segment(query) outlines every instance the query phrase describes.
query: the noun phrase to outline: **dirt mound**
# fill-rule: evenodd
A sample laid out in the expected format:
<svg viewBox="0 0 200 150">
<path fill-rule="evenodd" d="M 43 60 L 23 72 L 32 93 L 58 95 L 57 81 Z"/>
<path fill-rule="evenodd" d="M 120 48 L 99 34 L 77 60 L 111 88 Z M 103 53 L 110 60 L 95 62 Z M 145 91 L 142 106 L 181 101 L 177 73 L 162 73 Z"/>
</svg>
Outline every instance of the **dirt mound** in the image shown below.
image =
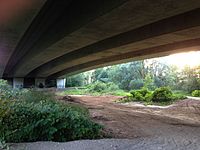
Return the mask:
<svg viewBox="0 0 200 150">
<path fill-rule="evenodd" d="M 89 109 L 91 116 L 93 120 L 105 126 L 105 132 L 108 132 L 109 136 L 117 138 L 129 138 L 159 136 L 164 136 L 172 137 L 170 136 L 179 137 L 184 137 L 189 136 L 189 138 L 199 137 L 200 133 L 200 122 L 199 101 L 189 99 L 175 103 L 175 104 L 168 107 L 155 107 L 157 108 L 143 106 L 136 104 L 128 104 L 126 105 L 113 102 L 122 97 L 114 96 L 71 96 L 80 102 L 83 105 Z"/>
</svg>

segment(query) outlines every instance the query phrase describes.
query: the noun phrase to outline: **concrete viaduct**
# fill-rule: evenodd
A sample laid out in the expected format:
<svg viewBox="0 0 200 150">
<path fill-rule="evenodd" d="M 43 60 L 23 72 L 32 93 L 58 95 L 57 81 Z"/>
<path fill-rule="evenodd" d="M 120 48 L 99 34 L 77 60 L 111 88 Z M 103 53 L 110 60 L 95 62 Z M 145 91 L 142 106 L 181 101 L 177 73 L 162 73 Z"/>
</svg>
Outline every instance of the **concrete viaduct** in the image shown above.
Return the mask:
<svg viewBox="0 0 200 150">
<path fill-rule="evenodd" d="M 57 87 L 64 87 L 64 80 L 62 76 L 66 74 L 70 75 L 96 68 L 129 61 L 168 55 L 177 52 L 200 50 L 200 0 L 0 0 L 0 78 L 6 79 L 16 87 L 27 87 L 46 82 L 48 84 L 57 79 Z"/>
</svg>

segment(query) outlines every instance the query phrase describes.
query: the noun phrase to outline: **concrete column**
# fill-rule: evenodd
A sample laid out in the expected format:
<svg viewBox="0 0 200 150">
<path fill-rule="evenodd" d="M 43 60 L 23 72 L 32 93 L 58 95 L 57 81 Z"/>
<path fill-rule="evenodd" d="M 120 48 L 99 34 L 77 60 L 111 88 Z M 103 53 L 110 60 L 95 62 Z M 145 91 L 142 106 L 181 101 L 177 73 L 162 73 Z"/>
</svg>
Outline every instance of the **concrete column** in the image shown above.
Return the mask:
<svg viewBox="0 0 200 150">
<path fill-rule="evenodd" d="M 24 78 L 13 78 L 13 88 L 23 88 L 24 86 Z"/>
<path fill-rule="evenodd" d="M 43 78 L 36 78 L 35 81 L 35 87 L 42 88 L 40 86 L 46 87 L 45 86 L 45 79 Z"/>
<path fill-rule="evenodd" d="M 64 78 L 62 79 L 56 79 L 57 87 L 57 88 L 62 89 L 60 88 L 65 88 L 66 79 Z"/>
</svg>

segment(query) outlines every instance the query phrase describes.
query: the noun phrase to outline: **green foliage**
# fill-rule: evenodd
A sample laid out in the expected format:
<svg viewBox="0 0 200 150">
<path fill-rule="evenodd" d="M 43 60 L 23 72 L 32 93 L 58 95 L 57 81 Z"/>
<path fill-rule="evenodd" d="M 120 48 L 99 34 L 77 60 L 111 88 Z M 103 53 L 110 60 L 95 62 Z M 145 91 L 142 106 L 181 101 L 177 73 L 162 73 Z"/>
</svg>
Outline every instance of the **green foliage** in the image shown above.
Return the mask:
<svg viewBox="0 0 200 150">
<path fill-rule="evenodd" d="M 124 91 L 124 90 L 119 89 L 118 85 L 115 84 L 111 82 L 106 83 L 100 82 L 95 82 L 95 83 L 87 85 L 85 88 L 81 88 L 80 90 L 80 88 L 72 89 L 65 90 L 65 91 L 57 94 L 62 95 L 95 95 L 93 96 L 108 95 L 123 96 L 127 96 L 129 93 Z"/>
<path fill-rule="evenodd" d="M 172 103 L 173 101 L 177 100 L 186 99 L 187 97 L 182 93 L 177 93 L 173 94 L 171 90 L 167 87 L 160 87 L 162 88 L 158 88 L 153 92 L 149 91 L 147 88 L 143 88 L 140 90 L 134 90 L 130 91 L 131 95 L 129 95 L 121 99 L 120 102 L 128 102 L 137 101 L 144 102 L 144 104 L 149 105 L 155 104 L 158 105 L 168 105 Z"/>
<path fill-rule="evenodd" d="M 162 87 L 155 89 L 155 90 L 152 95 L 152 101 L 155 102 L 162 102 L 169 101 L 173 99 L 173 94 L 170 88 L 166 87 Z"/>
<path fill-rule="evenodd" d="M 173 94 L 172 98 L 173 102 L 175 100 L 182 100 L 188 98 L 183 94 Z"/>
<path fill-rule="evenodd" d="M 135 101 L 149 101 L 150 99 L 152 94 L 151 93 L 147 88 L 143 88 L 139 90 L 134 90 L 130 92 L 132 95 L 132 100 Z"/>
<path fill-rule="evenodd" d="M 146 88 L 150 90 L 154 90 L 155 88 L 154 81 L 150 74 L 148 73 L 145 78 L 144 81 L 144 88 Z"/>
<path fill-rule="evenodd" d="M 112 82 L 108 82 L 107 84 L 106 82 L 107 90 L 108 91 L 115 91 L 119 90 L 119 89 L 118 85 L 117 85 Z"/>
<path fill-rule="evenodd" d="M 19 96 L 17 100 L 10 99 L 4 100 L 0 99 L 0 135 L 1 143 L 5 143 L 2 141 L 11 142 L 22 142 L 45 141 L 49 140 L 54 141 L 65 141 L 83 139 L 91 139 L 99 137 L 102 126 L 95 123 L 90 120 L 88 111 L 80 106 L 67 104 L 55 101 L 53 95 L 49 93 L 31 90 L 23 93 Z"/>
<path fill-rule="evenodd" d="M 129 88 L 132 89 L 141 89 L 144 85 L 144 81 L 141 79 L 134 79 L 136 80 L 131 80 L 129 84 Z"/>
<path fill-rule="evenodd" d="M 200 89 L 200 83 L 199 74 L 200 66 L 196 67 L 197 68 L 192 68 L 188 66 L 181 70 L 177 67 L 166 63 L 165 59 L 159 58 L 154 58 L 156 59 L 151 59 L 139 61 L 136 61 L 124 64 L 116 65 L 97 69 L 91 72 L 90 76 L 87 77 L 86 74 L 90 72 L 81 73 L 82 77 L 77 75 L 75 79 L 88 84 L 92 82 L 95 83 L 100 81 L 105 83 L 112 82 L 120 88 L 120 89 L 129 91 L 130 90 L 137 90 L 143 87 L 147 88 L 150 90 L 156 90 L 154 88 L 167 86 L 174 90 L 183 90 L 190 93 L 194 90 Z M 79 84 L 74 84 L 72 85 L 76 86 Z"/>
<path fill-rule="evenodd" d="M 96 81 L 105 82 L 109 82 L 108 76 L 108 72 L 107 74 L 108 70 L 103 68 L 99 68 L 95 70 L 93 74 L 95 82 Z"/>
<path fill-rule="evenodd" d="M 82 73 L 80 74 L 75 75 L 68 77 L 66 77 L 66 87 L 74 87 L 83 86 L 84 84 L 85 75 Z"/>
<path fill-rule="evenodd" d="M 88 93 L 87 89 L 81 89 L 75 88 L 77 89 L 73 89 L 65 90 L 65 91 L 60 94 L 62 95 L 87 95 Z"/>
<path fill-rule="evenodd" d="M 104 95 L 108 95 L 121 96 L 125 96 L 129 95 L 129 93 L 124 91 L 125 90 L 116 90 L 112 91 L 108 91 L 104 93 L 101 94 Z"/>
<path fill-rule="evenodd" d="M 200 97 L 200 90 L 195 90 L 192 92 L 192 96 L 196 97 Z"/>
<path fill-rule="evenodd" d="M 98 81 L 94 83 L 89 86 L 89 91 L 94 92 L 102 92 L 107 89 L 107 85 L 105 83 Z"/>
<path fill-rule="evenodd" d="M 200 66 L 196 68 L 192 68 L 188 66 L 186 66 L 182 71 L 180 75 L 180 78 L 181 82 L 179 82 L 178 86 L 179 86 L 181 90 L 188 91 L 186 92 L 192 93 L 192 91 L 200 89 L 200 79 L 198 77 L 198 70 L 200 70 Z"/>
<path fill-rule="evenodd" d="M 54 101 L 55 99 L 55 95 L 53 93 L 41 91 L 38 91 L 34 89 L 31 89 L 23 93 L 20 97 L 20 99 L 28 102 L 33 102 L 35 103 L 43 101 L 42 102 L 48 101 L 46 102 Z"/>
<path fill-rule="evenodd" d="M 56 103 L 49 103 L 45 102 L 37 103 L 30 103 L 23 102 L 19 103 L 16 103 L 11 106 L 11 110 L 2 118 L 2 124 L 1 129 L 5 136 L 5 140 L 8 142 L 19 142 L 52 140 L 55 141 L 66 141 L 79 139 L 94 138 L 99 135 L 99 130 L 101 127 L 89 120 L 88 116 L 85 116 L 80 112 L 73 110 L 73 108 L 68 108 L 63 105 Z"/>
<path fill-rule="evenodd" d="M 144 67 L 144 61 L 136 61 L 129 63 L 125 64 L 117 65 L 110 67 L 106 70 L 107 72 L 109 81 L 114 83 L 119 86 L 120 89 L 127 90 L 134 89 L 138 89 L 143 86 L 143 82 L 141 87 L 140 81 L 142 81 L 146 71 Z"/>
<path fill-rule="evenodd" d="M 11 100 L 16 99 L 20 94 L 21 96 L 21 90 L 17 89 L 13 89 L 12 87 L 8 85 L 7 81 L 5 80 L 0 79 L 0 99 L 2 100 L 13 99 Z"/>
</svg>

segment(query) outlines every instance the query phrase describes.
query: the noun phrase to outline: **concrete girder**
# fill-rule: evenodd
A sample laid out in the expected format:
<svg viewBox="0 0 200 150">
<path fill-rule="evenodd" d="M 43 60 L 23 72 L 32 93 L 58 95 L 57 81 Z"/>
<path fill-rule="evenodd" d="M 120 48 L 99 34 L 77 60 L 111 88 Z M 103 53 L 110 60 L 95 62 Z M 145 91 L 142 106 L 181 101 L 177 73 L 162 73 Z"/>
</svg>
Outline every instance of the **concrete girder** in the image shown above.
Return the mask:
<svg viewBox="0 0 200 150">
<path fill-rule="evenodd" d="M 67 68 L 71 68 L 75 66 L 102 59 L 107 57 L 111 60 L 112 56 L 120 55 L 125 54 L 131 52 L 137 52 L 131 57 L 138 57 L 136 55 L 139 51 L 143 52 L 143 49 L 150 49 L 164 45 L 166 48 L 169 43 L 169 48 L 171 43 L 178 43 L 186 41 L 200 38 L 200 21 L 199 19 L 200 9 L 195 9 L 197 10 L 192 11 L 176 16 L 171 17 L 142 27 L 137 29 L 132 30 L 101 41 L 88 46 L 66 54 L 51 61 L 39 67 L 27 75 L 29 76 L 33 76 L 46 77 L 52 75 L 50 74 L 55 74 L 61 70 L 67 70 Z M 169 49 L 164 52 L 168 51 L 172 51 Z M 160 54 L 153 56 L 160 56 Z M 148 55 L 144 53 L 145 56 Z M 198 42 L 195 44 L 199 44 Z M 156 53 L 156 51 L 153 52 Z"/>
<path fill-rule="evenodd" d="M 151 3 L 147 0 L 138 1 L 132 0 L 111 0 L 107 1 L 97 0 L 76 0 L 69 3 L 65 1 L 61 1 L 49 0 L 35 19 L 29 29 L 23 37 L 16 48 L 15 53 L 11 58 L 6 68 L 5 73 L 11 76 L 16 76 L 20 77 L 25 76 L 32 71 L 43 64 L 65 54 L 94 43 L 105 39 L 106 40 L 118 34 L 122 34 L 139 28 L 142 26 L 179 14 L 196 9 L 200 7 L 200 2 L 197 0 L 184 0 L 180 2 L 173 0 L 157 0 Z M 190 24 L 187 22 L 182 22 L 186 26 Z M 128 39 L 124 39 L 123 41 L 116 42 L 119 44 Z M 79 11 L 84 9 L 86 13 L 81 12 Z M 193 19 L 192 23 L 197 20 Z M 180 28 L 183 26 L 179 23 Z M 111 42 L 107 46 L 112 45 Z M 174 24 L 175 27 L 178 24 Z"/>
</svg>

